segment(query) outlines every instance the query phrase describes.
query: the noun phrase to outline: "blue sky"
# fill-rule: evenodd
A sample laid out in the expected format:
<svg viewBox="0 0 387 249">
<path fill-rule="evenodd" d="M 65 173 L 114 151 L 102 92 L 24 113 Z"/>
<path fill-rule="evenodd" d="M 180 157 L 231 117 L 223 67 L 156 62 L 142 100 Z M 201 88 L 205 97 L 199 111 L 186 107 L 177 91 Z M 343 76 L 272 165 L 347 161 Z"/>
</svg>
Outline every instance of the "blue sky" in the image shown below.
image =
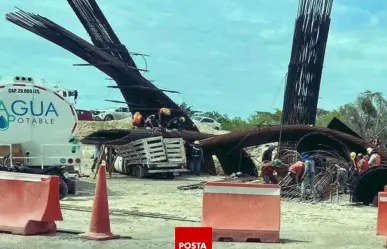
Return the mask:
<svg viewBox="0 0 387 249">
<path fill-rule="evenodd" d="M 182 95 L 169 95 L 177 102 L 185 101 L 201 111 L 216 110 L 230 115 L 246 117 L 256 110 L 267 111 L 282 107 L 284 79 L 289 61 L 294 24 L 298 6 L 298 0 L 233 0 L 187 0 L 183 1 L 171 0 L 99 0 L 98 2 L 120 39 L 130 51 L 149 54 L 147 61 L 150 72 L 144 75 L 158 87 L 180 91 Z M 333 109 L 354 99 L 357 94 L 366 89 L 385 92 L 387 80 L 387 0 L 335 0 L 333 8 L 331 28 L 326 53 L 320 95 L 319 108 Z M 80 93 L 79 108 L 104 108 L 114 106 L 103 99 L 122 99 L 118 90 L 105 88 L 114 82 L 104 80 L 107 76 L 96 69 L 89 67 L 74 67 L 72 64 L 85 62 L 65 50 L 2 19 L 0 23 L 0 45 L 2 49 L 0 59 L 0 77 L 10 77 L 17 75 L 32 76 L 54 82 L 59 80 L 62 87 L 78 89 Z M 89 41 L 89 37 L 65 0 L 9 0 L 0 2 L 0 13 L 4 16 L 7 12 L 14 11 L 14 5 L 28 12 L 37 13 L 54 21 Z M 146 67 L 141 58 L 134 58 L 140 67 Z"/>
</svg>

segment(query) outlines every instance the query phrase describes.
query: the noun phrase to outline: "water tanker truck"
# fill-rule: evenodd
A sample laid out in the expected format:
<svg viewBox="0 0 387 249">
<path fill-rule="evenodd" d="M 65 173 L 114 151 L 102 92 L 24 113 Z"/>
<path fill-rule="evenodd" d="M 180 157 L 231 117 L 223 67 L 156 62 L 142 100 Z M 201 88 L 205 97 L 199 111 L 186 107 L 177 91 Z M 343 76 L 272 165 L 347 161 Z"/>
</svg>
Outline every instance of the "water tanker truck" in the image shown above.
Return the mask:
<svg viewBox="0 0 387 249">
<path fill-rule="evenodd" d="M 17 76 L 5 84 L 0 83 L 0 159 L 7 154 L 11 155 L 10 161 L 14 164 L 17 162 L 25 166 L 32 167 L 65 166 L 68 171 L 80 170 L 81 158 L 81 144 L 74 137 L 77 129 L 78 121 L 76 110 L 72 104 L 62 96 L 54 90 L 51 90 L 44 86 L 35 84 L 33 78 Z"/>
</svg>

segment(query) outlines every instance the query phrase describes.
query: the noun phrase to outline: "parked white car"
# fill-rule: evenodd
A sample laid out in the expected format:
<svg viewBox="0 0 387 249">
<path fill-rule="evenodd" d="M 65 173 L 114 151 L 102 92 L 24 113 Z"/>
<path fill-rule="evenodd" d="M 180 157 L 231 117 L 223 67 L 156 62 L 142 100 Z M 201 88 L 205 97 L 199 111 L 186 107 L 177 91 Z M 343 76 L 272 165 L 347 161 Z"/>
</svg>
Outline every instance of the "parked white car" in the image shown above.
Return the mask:
<svg viewBox="0 0 387 249">
<path fill-rule="evenodd" d="M 202 116 L 193 116 L 192 119 L 192 121 L 196 124 L 200 123 L 205 124 L 212 127 L 213 128 L 217 130 L 220 130 L 221 128 L 221 124 L 215 120 L 211 118 Z"/>
<path fill-rule="evenodd" d="M 132 118 L 132 115 L 128 107 L 119 107 L 117 108 L 112 108 L 104 110 L 97 110 L 93 111 L 93 120 L 99 121 L 103 121 L 118 120 L 128 118 Z"/>
</svg>

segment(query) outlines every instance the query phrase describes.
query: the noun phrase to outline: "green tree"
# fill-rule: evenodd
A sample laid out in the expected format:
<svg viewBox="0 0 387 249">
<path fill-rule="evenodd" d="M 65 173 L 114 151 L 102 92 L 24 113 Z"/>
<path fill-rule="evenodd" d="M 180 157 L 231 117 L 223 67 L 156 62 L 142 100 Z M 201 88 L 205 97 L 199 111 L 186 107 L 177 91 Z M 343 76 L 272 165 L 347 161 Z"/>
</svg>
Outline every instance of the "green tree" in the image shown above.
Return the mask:
<svg viewBox="0 0 387 249">
<path fill-rule="evenodd" d="M 182 102 L 184 103 L 179 104 L 179 107 L 186 112 L 188 116 L 196 115 L 194 114 L 198 112 L 193 110 L 193 106 L 188 105 L 186 102 Z"/>
<path fill-rule="evenodd" d="M 337 118 L 343 121 L 343 117 L 339 111 L 335 110 L 330 111 L 328 110 L 318 108 L 317 110 L 316 121 L 316 126 L 325 127 L 332 121 L 332 119 L 336 117 Z"/>
<path fill-rule="evenodd" d="M 378 135 L 386 136 L 385 129 L 387 125 L 387 101 L 381 92 L 372 92 L 368 90 L 360 94 L 359 94 L 356 100 L 341 107 L 338 110 L 346 123 L 360 135 L 365 138 L 372 138 Z"/>
<path fill-rule="evenodd" d="M 222 129 L 232 131 L 243 129 L 248 127 L 250 125 L 246 121 L 239 117 L 230 118 L 227 114 L 222 114 L 216 111 L 211 111 L 213 112 L 207 112 L 200 114 L 203 116 L 209 117 L 214 119 L 222 125 Z"/>
<path fill-rule="evenodd" d="M 281 121 L 282 111 L 278 109 L 276 109 L 273 113 L 269 112 L 266 112 L 256 111 L 255 114 L 251 115 L 248 119 L 248 123 L 250 123 L 252 125 L 256 125 L 260 124 L 267 125 L 276 125 L 280 124 Z"/>
</svg>

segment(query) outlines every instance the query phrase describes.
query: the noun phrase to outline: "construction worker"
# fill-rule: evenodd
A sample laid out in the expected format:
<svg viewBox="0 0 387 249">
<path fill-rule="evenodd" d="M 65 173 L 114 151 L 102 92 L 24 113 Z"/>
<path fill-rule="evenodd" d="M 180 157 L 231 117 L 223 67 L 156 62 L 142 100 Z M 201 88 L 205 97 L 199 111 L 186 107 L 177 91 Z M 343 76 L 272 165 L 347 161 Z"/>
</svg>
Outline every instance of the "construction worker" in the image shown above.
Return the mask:
<svg viewBox="0 0 387 249">
<path fill-rule="evenodd" d="M 171 110 L 163 107 L 163 108 L 160 109 L 158 113 L 158 125 L 161 129 L 162 128 L 166 127 L 167 124 L 169 120 L 168 120 L 171 115 Z"/>
<path fill-rule="evenodd" d="M 264 163 L 272 161 L 273 151 L 275 147 L 273 146 L 268 146 L 268 148 L 263 152 L 262 157 L 262 162 L 264 162 Z"/>
<path fill-rule="evenodd" d="M 152 129 L 158 126 L 157 118 L 155 114 L 151 115 L 149 115 L 145 121 L 145 125 L 146 129 Z"/>
<path fill-rule="evenodd" d="M 135 128 L 140 127 L 144 125 L 144 121 L 143 117 L 140 112 L 135 112 L 135 114 L 134 114 L 132 119 L 132 123 Z"/>
<path fill-rule="evenodd" d="M 368 161 L 369 168 L 370 167 L 380 166 L 381 164 L 381 159 L 380 155 L 377 154 L 375 150 L 371 148 L 367 148 L 367 153 L 370 157 Z"/>
<path fill-rule="evenodd" d="M 362 153 L 359 153 L 357 156 L 358 162 L 358 166 L 359 174 L 360 174 L 366 171 L 369 167 L 368 162 L 364 157 Z"/>
<path fill-rule="evenodd" d="M 335 182 L 337 186 L 341 188 L 344 192 L 346 195 L 347 190 L 347 186 L 348 174 L 347 170 L 345 168 L 341 167 L 337 164 L 333 165 L 336 167 L 336 180 Z"/>
<path fill-rule="evenodd" d="M 356 153 L 355 152 L 351 152 L 350 154 L 350 158 L 351 158 L 353 166 L 356 171 L 358 171 L 358 169 L 357 165 L 358 161 L 356 155 Z"/>
<path fill-rule="evenodd" d="M 194 141 L 193 145 L 190 146 L 190 158 L 191 158 L 190 162 L 190 166 L 191 170 L 195 175 L 199 176 L 201 171 L 201 164 L 203 160 L 203 150 L 200 145 L 200 142 L 196 140 L 197 141 Z"/>
<path fill-rule="evenodd" d="M 297 184 L 298 186 L 298 181 L 302 175 L 304 170 L 304 166 L 305 166 L 303 161 L 297 161 L 297 162 L 290 166 L 288 171 L 288 175 L 290 175 L 292 179 L 292 183 L 293 182 L 295 181 Z"/>
<path fill-rule="evenodd" d="M 182 117 L 177 117 L 173 118 L 168 122 L 167 127 L 169 129 L 179 129 L 185 122 L 185 117 L 181 116 Z"/>
<path fill-rule="evenodd" d="M 282 164 L 282 163 L 279 159 L 275 159 L 274 161 L 268 162 L 261 166 L 261 175 L 263 178 L 265 183 L 268 184 L 277 184 L 278 182 L 278 180 L 276 176 L 277 170 L 277 168 L 281 166 Z"/>
<path fill-rule="evenodd" d="M 93 163 L 91 167 L 91 171 L 94 172 L 95 167 L 96 169 L 97 164 L 101 151 L 102 144 L 95 144 L 95 150 L 93 159 Z"/>
<path fill-rule="evenodd" d="M 312 158 L 305 152 L 303 152 L 302 154 L 301 152 L 301 157 L 304 163 L 304 170 L 303 174 L 301 178 L 302 179 L 301 188 L 301 198 L 305 200 L 305 198 L 306 189 L 309 185 L 311 189 L 313 194 L 313 197 L 316 201 L 318 198 L 318 193 L 314 185 L 314 182 L 316 174 L 315 164 Z"/>
</svg>

